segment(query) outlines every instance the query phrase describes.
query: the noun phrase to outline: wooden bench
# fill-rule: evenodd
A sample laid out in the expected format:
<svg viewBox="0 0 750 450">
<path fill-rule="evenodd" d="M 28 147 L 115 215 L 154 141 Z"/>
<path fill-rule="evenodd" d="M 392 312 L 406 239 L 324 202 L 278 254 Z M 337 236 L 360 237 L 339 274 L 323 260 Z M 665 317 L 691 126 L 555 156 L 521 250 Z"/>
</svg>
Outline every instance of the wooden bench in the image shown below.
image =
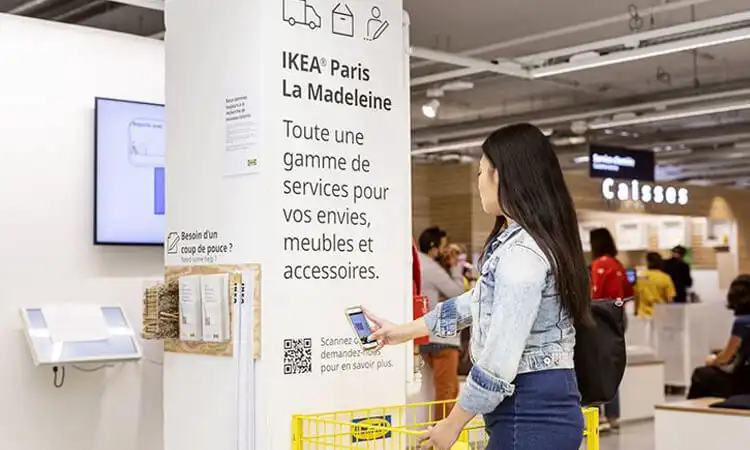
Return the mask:
<svg viewBox="0 0 750 450">
<path fill-rule="evenodd" d="M 665 404 L 657 405 L 655 415 L 655 450 L 693 450 L 746 448 L 750 432 L 750 411 L 715 408 L 709 406 L 723 400 L 719 398 L 704 398 Z"/>
</svg>

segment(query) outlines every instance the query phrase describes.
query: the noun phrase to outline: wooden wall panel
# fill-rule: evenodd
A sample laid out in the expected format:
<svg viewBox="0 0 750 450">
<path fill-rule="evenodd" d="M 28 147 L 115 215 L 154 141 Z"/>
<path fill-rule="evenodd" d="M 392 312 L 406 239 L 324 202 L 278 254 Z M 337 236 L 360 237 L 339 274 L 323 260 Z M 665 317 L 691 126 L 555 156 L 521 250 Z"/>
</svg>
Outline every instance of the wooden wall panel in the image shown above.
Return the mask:
<svg viewBox="0 0 750 450">
<path fill-rule="evenodd" d="M 461 164 L 448 164 L 444 165 L 412 165 L 413 185 L 416 189 L 413 195 L 413 231 L 415 239 L 426 228 L 430 226 L 438 226 L 447 231 L 452 242 L 469 246 L 472 239 L 472 175 L 475 169 L 473 165 Z"/>
</svg>

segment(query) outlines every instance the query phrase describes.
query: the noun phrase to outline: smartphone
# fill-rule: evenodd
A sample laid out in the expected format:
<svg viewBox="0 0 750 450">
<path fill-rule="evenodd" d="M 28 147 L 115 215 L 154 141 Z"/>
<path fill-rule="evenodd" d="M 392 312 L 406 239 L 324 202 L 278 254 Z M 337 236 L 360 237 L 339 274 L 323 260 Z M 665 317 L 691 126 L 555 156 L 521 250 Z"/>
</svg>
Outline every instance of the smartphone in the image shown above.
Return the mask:
<svg viewBox="0 0 750 450">
<path fill-rule="evenodd" d="M 348 308 L 345 312 L 353 331 L 354 331 L 361 345 L 364 350 L 370 350 L 375 349 L 378 345 L 378 341 L 371 341 L 370 338 L 373 332 L 371 327 L 366 317 L 362 308 L 358 306 Z"/>
</svg>

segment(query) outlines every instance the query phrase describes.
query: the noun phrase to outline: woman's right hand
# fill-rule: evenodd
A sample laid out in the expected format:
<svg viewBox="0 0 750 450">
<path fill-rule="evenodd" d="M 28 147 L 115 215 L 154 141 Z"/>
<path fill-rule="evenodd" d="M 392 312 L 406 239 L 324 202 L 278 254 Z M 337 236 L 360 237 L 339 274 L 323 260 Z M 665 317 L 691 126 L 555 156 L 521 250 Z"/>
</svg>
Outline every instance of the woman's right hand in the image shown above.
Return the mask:
<svg viewBox="0 0 750 450">
<path fill-rule="evenodd" d="M 380 350 L 387 345 L 399 345 L 412 339 L 408 334 L 405 326 L 395 324 L 387 320 L 379 318 L 367 310 L 364 310 L 366 316 L 373 326 L 373 330 L 372 339 L 378 342 L 379 344 L 376 350 Z"/>
</svg>

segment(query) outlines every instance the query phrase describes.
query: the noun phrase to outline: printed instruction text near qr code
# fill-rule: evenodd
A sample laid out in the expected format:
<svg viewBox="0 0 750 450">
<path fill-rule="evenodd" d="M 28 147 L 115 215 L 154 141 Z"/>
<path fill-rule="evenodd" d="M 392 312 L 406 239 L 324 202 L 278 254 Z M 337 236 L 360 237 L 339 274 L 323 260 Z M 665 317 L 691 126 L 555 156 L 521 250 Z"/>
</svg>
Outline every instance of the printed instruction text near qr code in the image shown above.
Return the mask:
<svg viewBox="0 0 750 450">
<path fill-rule="evenodd" d="M 284 361 L 283 368 L 285 376 L 286 375 L 312 373 L 312 338 L 305 338 L 301 339 L 284 339 L 283 343 L 284 347 Z"/>
</svg>

